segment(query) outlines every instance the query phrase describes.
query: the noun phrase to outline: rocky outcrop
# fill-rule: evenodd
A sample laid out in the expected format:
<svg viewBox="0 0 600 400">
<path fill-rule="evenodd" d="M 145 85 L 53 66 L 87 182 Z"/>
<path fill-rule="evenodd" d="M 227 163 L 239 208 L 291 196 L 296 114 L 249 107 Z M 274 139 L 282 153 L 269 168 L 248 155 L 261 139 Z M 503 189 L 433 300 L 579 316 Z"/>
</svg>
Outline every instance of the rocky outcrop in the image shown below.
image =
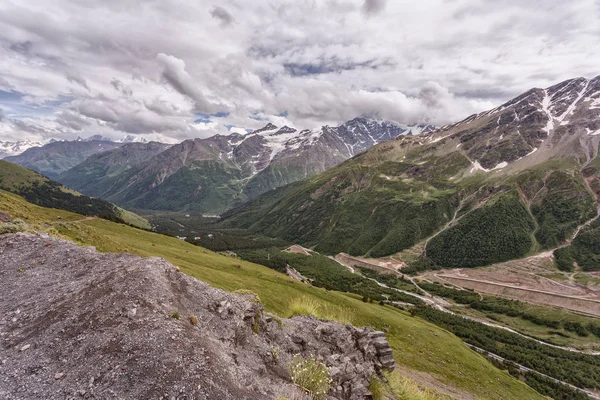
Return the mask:
<svg viewBox="0 0 600 400">
<path fill-rule="evenodd" d="M 100 254 L 93 248 L 78 247 L 71 242 L 25 233 L 0 235 L 0 383 L 0 398 L 5 399 L 255 399 L 292 398 L 298 389 L 290 381 L 288 367 L 294 355 L 315 356 L 329 367 L 333 381 L 330 399 L 369 399 L 368 385 L 371 377 L 385 368 L 394 369 L 391 349 L 382 332 L 305 317 L 281 320 L 265 313 L 257 297 L 249 293 L 234 294 L 215 289 L 180 272 L 178 268 L 159 258 L 144 259 L 128 254 Z"/>
</svg>

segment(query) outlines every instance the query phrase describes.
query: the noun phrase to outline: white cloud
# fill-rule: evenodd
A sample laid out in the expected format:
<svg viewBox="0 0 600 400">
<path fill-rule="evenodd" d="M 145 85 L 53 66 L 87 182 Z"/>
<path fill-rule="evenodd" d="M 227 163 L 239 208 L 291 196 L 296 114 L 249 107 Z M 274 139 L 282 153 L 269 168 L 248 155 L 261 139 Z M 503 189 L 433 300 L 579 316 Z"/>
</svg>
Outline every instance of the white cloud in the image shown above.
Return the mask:
<svg viewBox="0 0 600 400">
<path fill-rule="evenodd" d="M 576 76 L 597 76 L 600 63 L 600 11 L 597 0 L 545 1 L 424 0 L 417 3 L 407 0 L 281 0 L 200 2 L 167 0 L 141 6 L 119 0 L 92 2 L 55 0 L 50 11 L 46 1 L 0 2 L 0 106 L 5 117 L 0 121 L 0 140 L 7 137 L 45 137 L 72 138 L 100 133 L 117 138 L 132 133 L 175 140 L 257 128 L 268 122 L 308 129 L 324 124 L 336 124 L 359 115 L 373 115 L 403 123 L 429 122 L 443 125 L 507 100 L 535 86 L 542 87 Z"/>
</svg>

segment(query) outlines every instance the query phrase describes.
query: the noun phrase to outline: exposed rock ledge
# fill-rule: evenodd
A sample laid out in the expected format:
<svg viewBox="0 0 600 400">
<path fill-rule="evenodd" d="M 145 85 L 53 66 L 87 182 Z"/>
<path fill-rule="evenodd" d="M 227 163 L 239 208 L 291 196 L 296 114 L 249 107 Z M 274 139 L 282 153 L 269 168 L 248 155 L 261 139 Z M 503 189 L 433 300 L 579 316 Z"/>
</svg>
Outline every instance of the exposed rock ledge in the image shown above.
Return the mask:
<svg viewBox="0 0 600 400">
<path fill-rule="evenodd" d="M 243 296 L 221 291 L 179 272 L 177 267 L 159 258 L 144 259 L 128 254 L 100 254 L 94 248 L 79 247 L 67 241 L 21 233 L 0 236 L 0 399 L 269 399 L 292 396 L 294 386 L 289 382 L 287 367 L 293 354 L 315 354 L 329 366 L 334 380 L 331 399 L 363 399 L 369 396 L 367 388 L 371 376 L 383 367 L 394 368 L 391 350 L 382 332 L 303 317 L 284 320 L 282 326 L 271 316 L 262 316 L 262 306 Z M 197 315 L 198 323 L 195 327 L 186 319 L 190 315 Z M 176 310 L 181 314 L 181 321 L 168 317 Z M 253 334 L 253 327 L 260 326 L 260 334 Z"/>
</svg>

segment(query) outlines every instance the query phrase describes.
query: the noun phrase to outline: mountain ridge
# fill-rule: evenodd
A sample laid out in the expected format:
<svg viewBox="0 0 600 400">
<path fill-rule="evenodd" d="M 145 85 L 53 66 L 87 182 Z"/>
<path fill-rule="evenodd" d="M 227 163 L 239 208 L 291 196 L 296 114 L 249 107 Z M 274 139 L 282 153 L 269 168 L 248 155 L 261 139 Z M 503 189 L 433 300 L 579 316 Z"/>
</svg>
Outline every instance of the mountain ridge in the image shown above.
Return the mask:
<svg viewBox="0 0 600 400">
<path fill-rule="evenodd" d="M 345 252 L 354 255 L 384 256 L 408 249 L 429 238 L 417 263 L 451 266 L 478 266 L 523 256 L 538 249 L 551 249 L 567 241 L 580 225 L 597 216 L 600 187 L 598 150 L 600 123 L 600 76 L 590 80 L 578 78 L 559 83 L 546 89 L 533 89 L 498 107 L 420 136 L 402 136 L 382 143 L 326 172 L 265 194 L 252 202 L 226 214 L 221 224 L 251 229 L 260 233 L 312 246 L 319 251 L 331 254 Z"/>
<path fill-rule="evenodd" d="M 299 131 L 288 126 L 278 127 L 271 123 L 248 134 L 215 135 L 205 139 L 190 139 L 174 145 L 151 159 L 133 166 L 117 176 L 107 177 L 105 186 L 111 190 L 101 190 L 96 187 L 78 185 L 77 170 L 64 173 L 64 183 L 91 195 L 100 195 L 114 202 L 130 208 L 141 209 L 192 211 L 219 213 L 269 190 L 325 170 L 365 150 L 375 144 L 401 135 L 431 131 L 433 127 L 429 125 L 408 126 L 360 117 L 336 127 L 325 126 L 319 129 Z M 178 192 L 177 198 L 171 195 Z"/>
</svg>

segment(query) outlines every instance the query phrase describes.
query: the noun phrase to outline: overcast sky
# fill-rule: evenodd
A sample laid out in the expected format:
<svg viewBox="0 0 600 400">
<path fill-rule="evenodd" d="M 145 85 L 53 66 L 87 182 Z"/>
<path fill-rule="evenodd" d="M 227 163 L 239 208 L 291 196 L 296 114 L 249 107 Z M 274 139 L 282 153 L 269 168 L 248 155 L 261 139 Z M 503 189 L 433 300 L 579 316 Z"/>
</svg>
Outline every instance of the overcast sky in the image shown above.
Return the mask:
<svg viewBox="0 0 600 400">
<path fill-rule="evenodd" d="M 0 140 L 57 138 L 64 139 L 101 134 L 117 139 L 127 134 L 142 134 L 150 139 L 175 140 L 256 128 L 270 122 L 306 128 L 337 124 L 362 114 L 407 124 L 418 123 L 445 124 L 492 107 L 533 87 L 545 87 L 576 76 L 592 77 L 600 75 L 600 0 L 283 0 L 172 0 L 0 0 Z"/>
</svg>

